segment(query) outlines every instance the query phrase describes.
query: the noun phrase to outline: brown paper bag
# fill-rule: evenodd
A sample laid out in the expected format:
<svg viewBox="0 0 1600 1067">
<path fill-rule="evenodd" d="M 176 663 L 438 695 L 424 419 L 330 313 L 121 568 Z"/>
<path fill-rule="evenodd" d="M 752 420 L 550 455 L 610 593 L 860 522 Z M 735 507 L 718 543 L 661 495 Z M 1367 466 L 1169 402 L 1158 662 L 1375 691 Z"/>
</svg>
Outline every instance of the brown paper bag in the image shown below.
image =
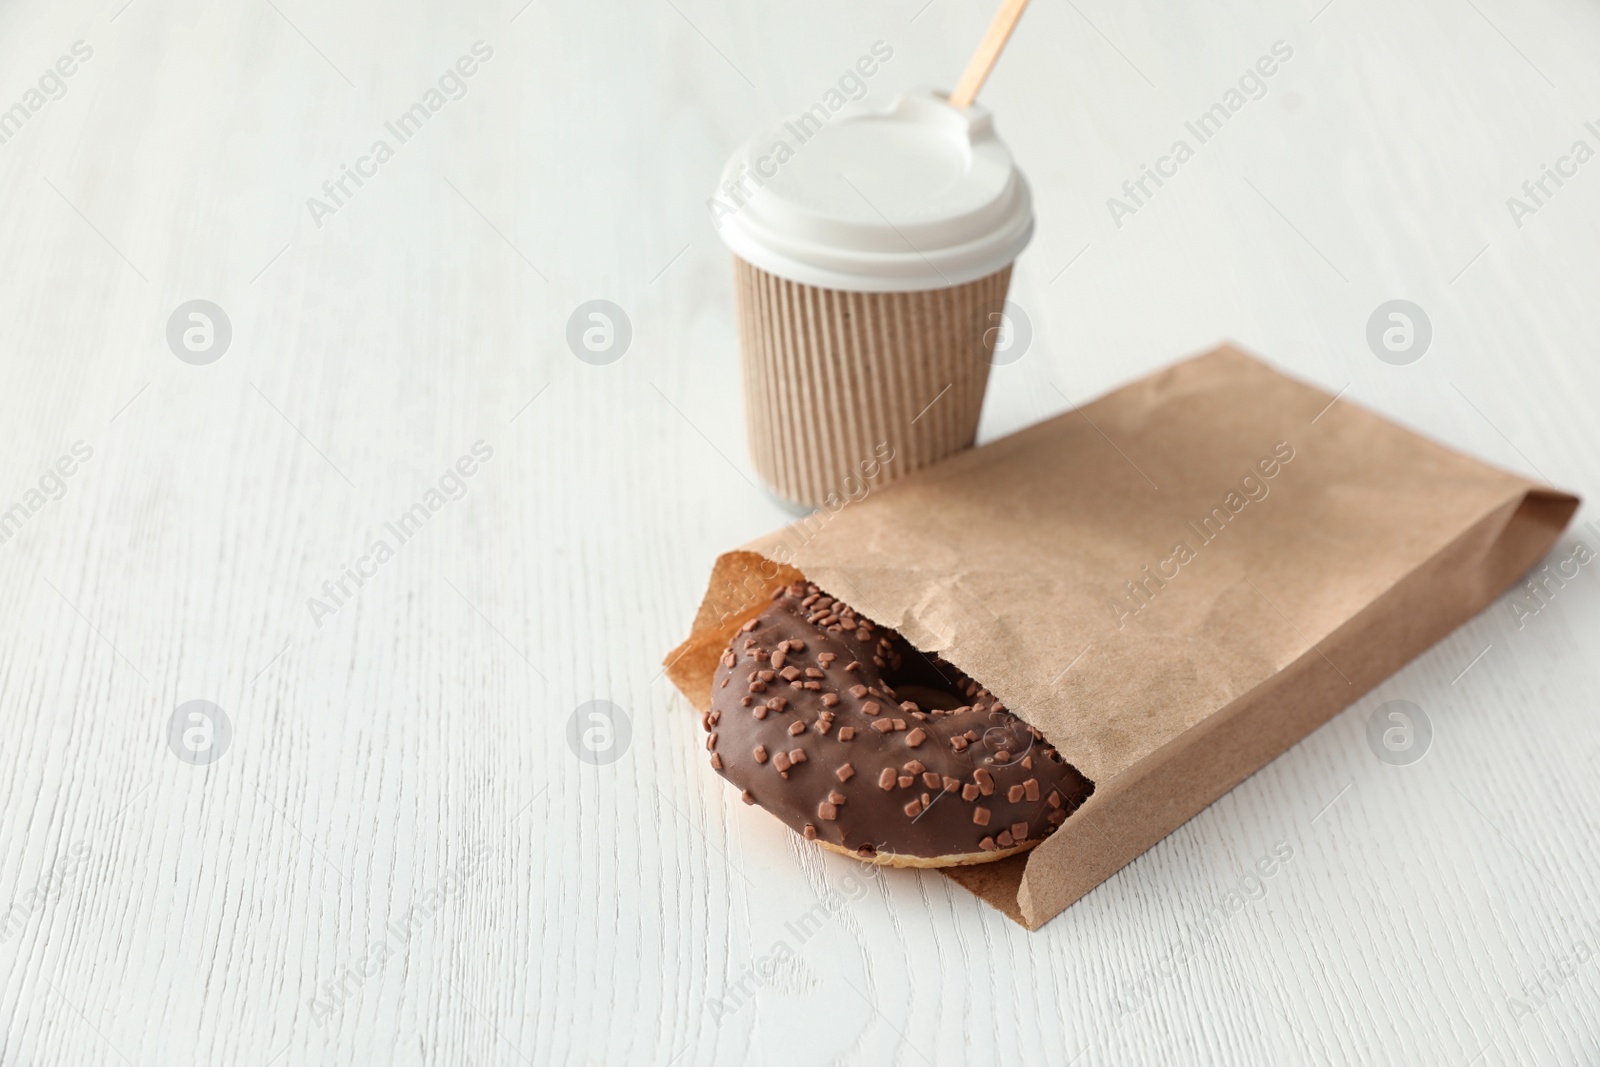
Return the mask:
<svg viewBox="0 0 1600 1067">
<path fill-rule="evenodd" d="M 801 575 L 973 676 L 1049 739 L 1097 787 L 1090 799 L 1041 845 L 1021 857 L 944 872 L 1029 928 L 1037 928 L 1484 607 L 1545 553 L 1577 508 L 1578 499 L 1475 461 L 1224 347 L 1147 377 L 1074 411 L 957 456 L 835 512 L 825 511 L 718 559 L 690 638 L 668 658 L 670 677 L 697 709 L 705 710 L 717 657 L 739 625 L 765 607 L 770 590 Z"/>
</svg>

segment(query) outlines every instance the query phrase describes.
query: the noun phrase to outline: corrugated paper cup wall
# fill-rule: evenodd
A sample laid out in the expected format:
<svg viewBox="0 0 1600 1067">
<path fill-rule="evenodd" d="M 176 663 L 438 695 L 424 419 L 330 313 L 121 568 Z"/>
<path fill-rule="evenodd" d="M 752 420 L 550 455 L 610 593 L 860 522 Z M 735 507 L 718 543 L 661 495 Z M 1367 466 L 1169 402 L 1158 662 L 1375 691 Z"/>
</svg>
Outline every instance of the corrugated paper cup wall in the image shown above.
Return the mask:
<svg viewBox="0 0 1600 1067">
<path fill-rule="evenodd" d="M 1010 266 L 976 281 L 940 289 L 893 293 L 856 292 L 807 286 L 768 273 L 734 256 L 749 447 L 758 474 L 779 497 L 812 508 L 856 496 L 973 445 L 1011 271 Z"/>
</svg>

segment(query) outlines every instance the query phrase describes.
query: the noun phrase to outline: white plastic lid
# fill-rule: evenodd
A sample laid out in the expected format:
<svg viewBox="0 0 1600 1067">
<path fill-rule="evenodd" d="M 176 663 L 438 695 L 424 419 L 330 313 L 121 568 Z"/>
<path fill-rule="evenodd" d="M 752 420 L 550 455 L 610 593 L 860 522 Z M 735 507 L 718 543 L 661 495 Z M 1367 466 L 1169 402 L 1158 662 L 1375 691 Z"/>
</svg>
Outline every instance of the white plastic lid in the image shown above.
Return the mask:
<svg viewBox="0 0 1600 1067">
<path fill-rule="evenodd" d="M 709 206 L 723 241 L 741 258 L 770 273 L 807 285 L 844 290 L 895 292 L 940 288 L 973 281 L 998 271 L 1015 259 L 1033 235 L 1033 217 L 1029 187 L 994 131 L 991 113 L 980 106 L 956 110 L 940 95 L 930 90 L 901 96 L 884 112 L 834 116 L 825 122 L 802 115 L 750 141 L 731 157 Z"/>
</svg>

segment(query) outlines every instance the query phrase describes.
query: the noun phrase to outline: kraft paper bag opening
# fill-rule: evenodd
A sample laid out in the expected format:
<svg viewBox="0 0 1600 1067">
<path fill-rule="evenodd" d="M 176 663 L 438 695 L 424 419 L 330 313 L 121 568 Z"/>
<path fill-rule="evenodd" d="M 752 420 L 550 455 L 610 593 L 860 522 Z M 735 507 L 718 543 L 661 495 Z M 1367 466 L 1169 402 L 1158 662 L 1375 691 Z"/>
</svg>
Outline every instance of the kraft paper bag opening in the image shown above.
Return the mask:
<svg viewBox="0 0 1600 1067">
<path fill-rule="evenodd" d="M 833 511 L 824 511 L 719 558 L 689 638 L 667 658 L 669 675 L 695 708 L 707 710 L 715 664 L 737 627 L 766 607 L 771 590 L 804 576 L 926 652 L 939 654 L 992 691 L 1096 785 L 1091 798 L 1037 848 L 1018 857 L 944 872 L 1015 920 L 1036 929 L 1491 602 L 1549 549 L 1578 507 L 1577 498 L 1474 460 L 1225 347 L 1146 377 L 1081 408 L 952 458 Z M 726 788 L 708 771 L 706 788 Z"/>
</svg>

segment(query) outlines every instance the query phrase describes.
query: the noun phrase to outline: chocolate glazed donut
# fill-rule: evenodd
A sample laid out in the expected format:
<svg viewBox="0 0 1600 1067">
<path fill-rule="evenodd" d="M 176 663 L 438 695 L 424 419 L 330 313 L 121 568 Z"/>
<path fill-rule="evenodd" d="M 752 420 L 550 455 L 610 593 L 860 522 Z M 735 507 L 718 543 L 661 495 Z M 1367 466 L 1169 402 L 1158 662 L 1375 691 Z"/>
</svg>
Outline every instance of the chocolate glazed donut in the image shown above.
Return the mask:
<svg viewBox="0 0 1600 1067">
<path fill-rule="evenodd" d="M 713 681 L 711 709 L 703 718 L 712 767 L 741 790 L 746 803 L 760 805 L 809 840 L 870 862 L 894 866 L 937 867 L 988 862 L 1028 850 L 1054 831 L 1093 791 L 1093 785 L 985 689 L 941 658 L 923 655 L 892 630 L 879 626 L 811 583 L 781 587 L 761 615 L 745 623 L 723 654 Z"/>
</svg>

